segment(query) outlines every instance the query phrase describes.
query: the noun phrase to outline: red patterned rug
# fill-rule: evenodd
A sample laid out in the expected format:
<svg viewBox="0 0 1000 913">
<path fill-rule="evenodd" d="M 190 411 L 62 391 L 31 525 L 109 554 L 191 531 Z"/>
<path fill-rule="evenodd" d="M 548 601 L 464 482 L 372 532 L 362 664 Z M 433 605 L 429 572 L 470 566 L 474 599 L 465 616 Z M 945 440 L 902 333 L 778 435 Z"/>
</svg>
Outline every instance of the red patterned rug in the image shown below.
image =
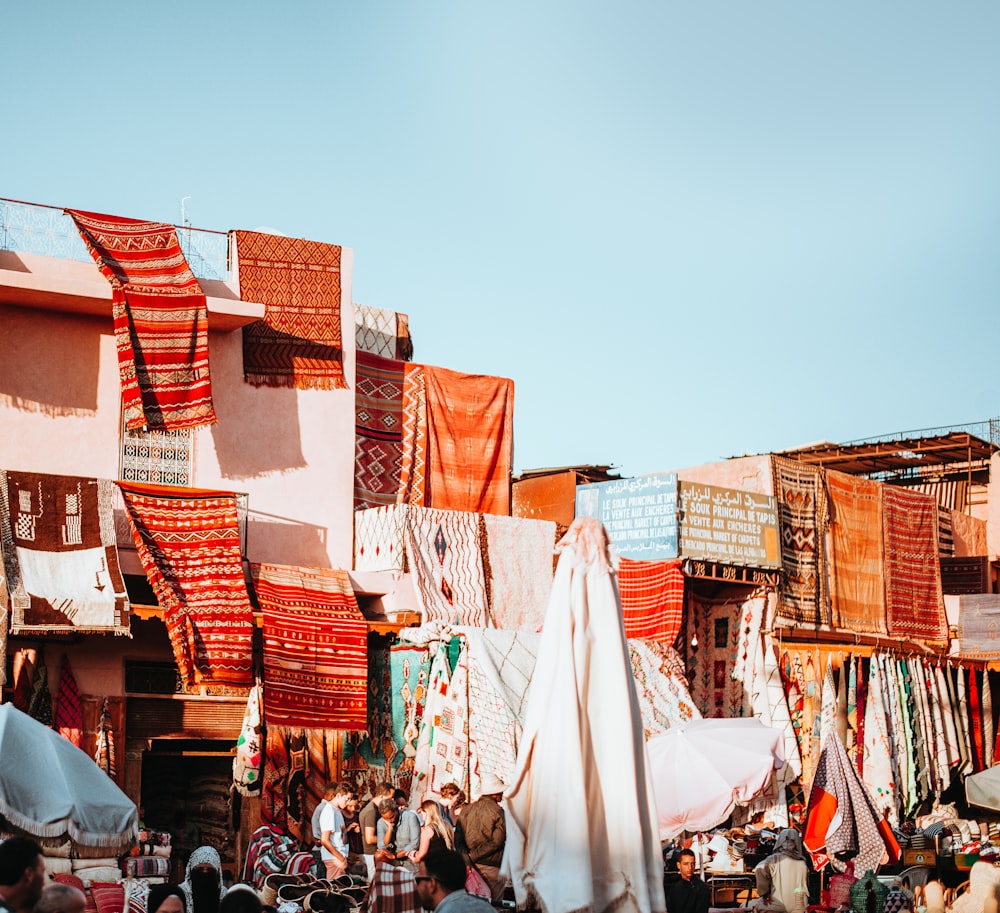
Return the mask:
<svg viewBox="0 0 1000 913">
<path fill-rule="evenodd" d="M 357 350 L 355 394 L 356 421 L 354 507 L 357 509 L 395 504 L 401 487 L 404 363 Z"/>
<path fill-rule="evenodd" d="M 512 462 L 514 385 L 512 380 L 491 376 L 466 374 L 438 367 L 424 366 L 426 390 L 428 445 L 427 496 L 425 506 L 443 510 L 482 512 L 510 516 L 510 475 Z"/>
<path fill-rule="evenodd" d="M 890 636 L 946 643 L 948 630 L 943 601 L 937 540 L 937 505 L 931 496 L 884 483 L 881 487 L 882 503 L 886 608 Z"/>
<path fill-rule="evenodd" d="M 246 381 L 256 386 L 293 387 L 300 389 L 331 389 L 347 387 L 343 371 L 341 312 L 341 246 L 249 231 L 236 231 L 240 294 L 244 300 L 262 303 L 266 306 L 265 318 L 243 328 L 244 373 Z"/>
<path fill-rule="evenodd" d="M 270 726 L 313 729 L 364 730 L 367 724 L 367 623 L 359 610 L 347 571 L 255 564 L 251 568 L 256 592 L 263 613 L 265 722 Z"/>
<path fill-rule="evenodd" d="M 113 514 L 115 483 L 109 480 L 0 470 L 0 510 L 3 532 L 3 556 L 11 609 L 10 626 L 12 634 L 109 632 L 128 635 L 130 607 L 119 564 Z"/>
<path fill-rule="evenodd" d="M 243 575 L 236 496 L 230 492 L 123 483 L 119 484 L 131 522 L 138 554 L 161 607 L 181 677 L 188 683 L 251 684 L 252 611 Z"/>
<path fill-rule="evenodd" d="M 618 579 L 626 637 L 656 641 L 672 648 L 679 634 L 683 617 L 685 580 L 680 561 L 637 561 L 621 557 L 618 569 Z"/>
<path fill-rule="evenodd" d="M 215 423 L 209 370 L 208 327 L 206 299 L 182 252 L 173 225 L 68 210 L 99 269 L 112 286 L 114 324 L 126 424 L 127 428 L 176 429 Z"/>
<path fill-rule="evenodd" d="M 420 506 L 426 505 L 427 475 L 427 431 L 426 386 L 423 365 L 407 363 L 404 368 L 404 386 L 402 402 L 403 425 L 402 442 L 402 459 L 398 503 Z"/>
</svg>

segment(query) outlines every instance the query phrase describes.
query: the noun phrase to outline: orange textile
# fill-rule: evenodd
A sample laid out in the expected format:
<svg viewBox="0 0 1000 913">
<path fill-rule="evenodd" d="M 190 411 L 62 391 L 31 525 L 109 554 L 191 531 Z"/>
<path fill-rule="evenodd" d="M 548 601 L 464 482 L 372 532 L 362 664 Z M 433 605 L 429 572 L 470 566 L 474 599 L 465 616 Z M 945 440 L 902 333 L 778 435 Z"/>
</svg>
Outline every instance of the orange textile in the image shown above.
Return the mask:
<svg viewBox="0 0 1000 913">
<path fill-rule="evenodd" d="M 243 327 L 244 379 L 256 386 L 291 387 L 302 389 L 331 389 L 347 387 L 343 369 L 341 314 L 341 246 L 249 231 L 236 231 L 240 291 L 242 299 L 263 303 L 266 309 L 264 319 Z"/>
<path fill-rule="evenodd" d="M 857 633 L 887 634 L 883 576 L 884 572 L 881 503 L 878 482 L 834 471 L 827 471 L 825 475 L 830 514 L 830 525 L 832 544 L 832 585 L 834 624 Z"/>
<path fill-rule="evenodd" d="M 619 562 L 618 578 L 626 637 L 656 641 L 672 647 L 677 639 L 682 622 L 684 605 L 684 576 L 680 561 L 635 561 L 622 557 Z"/>
<path fill-rule="evenodd" d="M 402 402 L 402 428 L 400 482 L 396 503 L 425 506 L 426 502 L 427 442 L 427 417 L 424 367 L 418 364 L 406 363 L 404 369 L 404 378 Z"/>
<path fill-rule="evenodd" d="M 479 512 L 510 516 L 510 480 L 513 446 L 513 381 L 505 378 L 466 374 L 438 367 L 424 366 L 428 433 L 426 506 L 444 510 Z"/>
</svg>

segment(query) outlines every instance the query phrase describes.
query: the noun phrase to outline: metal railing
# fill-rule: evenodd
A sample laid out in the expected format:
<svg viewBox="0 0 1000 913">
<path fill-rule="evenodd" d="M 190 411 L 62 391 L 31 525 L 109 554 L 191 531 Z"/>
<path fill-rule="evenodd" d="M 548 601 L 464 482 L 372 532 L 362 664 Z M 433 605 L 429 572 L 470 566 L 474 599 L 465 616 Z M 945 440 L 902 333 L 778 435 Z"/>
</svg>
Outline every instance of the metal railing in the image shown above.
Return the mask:
<svg viewBox="0 0 1000 913">
<path fill-rule="evenodd" d="M 93 261 L 71 217 L 58 207 L 0 198 L 0 250 L 87 262 Z M 189 225 L 175 226 L 182 250 L 195 276 L 201 279 L 226 280 L 231 278 L 229 233 L 195 228 Z"/>
<path fill-rule="evenodd" d="M 967 433 L 1000 448 L 1000 418 L 992 418 L 987 420 L 965 424 L 919 429 L 897 432 L 875 437 L 871 437 L 844 442 L 840 442 L 840 446 L 853 446 L 866 444 L 887 443 L 939 436 L 943 436 L 954 433 Z"/>
</svg>

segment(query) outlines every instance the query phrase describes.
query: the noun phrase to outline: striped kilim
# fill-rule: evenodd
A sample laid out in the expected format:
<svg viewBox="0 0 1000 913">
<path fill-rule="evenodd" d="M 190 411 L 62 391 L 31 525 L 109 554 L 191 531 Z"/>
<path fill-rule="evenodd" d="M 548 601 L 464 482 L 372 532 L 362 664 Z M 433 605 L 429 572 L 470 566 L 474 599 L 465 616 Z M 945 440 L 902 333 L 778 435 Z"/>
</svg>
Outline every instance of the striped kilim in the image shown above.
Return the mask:
<svg viewBox="0 0 1000 913">
<path fill-rule="evenodd" d="M 774 488 L 778 503 L 782 564 L 784 572 L 778 613 L 781 620 L 794 624 L 829 624 L 831 620 L 823 579 L 825 571 L 824 546 L 828 517 L 826 498 L 819 468 L 772 455 Z"/>
<path fill-rule="evenodd" d="M 130 608 L 118 557 L 114 520 L 115 483 L 109 480 L 0 470 L 0 518 L 3 534 L 2 547 L 11 612 L 11 633 L 96 632 L 128 635 Z"/>
<path fill-rule="evenodd" d="M 181 249 L 173 225 L 68 210 L 100 271 L 111 284 L 114 324 L 125 419 L 127 428 L 176 429 L 215 423 L 209 369 L 207 300 Z"/>
<path fill-rule="evenodd" d="M 355 393 L 355 412 L 356 420 L 354 505 L 356 509 L 395 504 L 400 490 L 402 452 L 404 363 L 358 350 L 357 355 Z"/>
<path fill-rule="evenodd" d="M 656 641 L 672 648 L 680 632 L 683 615 L 685 580 L 680 561 L 635 561 L 622 557 L 619 562 L 618 579 L 626 637 Z"/>
<path fill-rule="evenodd" d="M 514 381 L 505 378 L 466 374 L 442 368 L 425 366 L 428 447 L 426 506 L 440 509 L 510 515 L 510 482 L 513 448 Z"/>
<path fill-rule="evenodd" d="M 341 246 L 249 231 L 236 231 L 240 294 L 243 299 L 263 303 L 266 309 L 264 319 L 243 328 L 244 376 L 254 386 L 293 387 L 300 389 L 331 389 L 347 387 L 344 375 L 341 328 Z"/>
<path fill-rule="evenodd" d="M 185 683 L 219 683 L 249 685 L 252 681 L 251 669 L 252 611 L 242 569 L 236 497 L 232 492 L 122 483 L 118 483 L 132 524 L 137 552 L 161 608 L 180 674 Z"/>
<path fill-rule="evenodd" d="M 835 471 L 826 471 L 825 478 L 829 502 L 832 551 L 831 555 L 832 567 L 831 576 L 834 619 L 838 626 L 854 632 L 880 634 L 887 634 L 883 574 L 881 499 L 879 493 L 880 483 Z"/>
<path fill-rule="evenodd" d="M 893 637 L 912 638 L 943 643 L 948 640 L 948 630 L 943 601 L 937 539 L 937 505 L 930 496 L 891 485 L 881 485 L 885 568 L 885 588 L 889 635 Z"/>
<path fill-rule="evenodd" d="M 264 714 L 266 724 L 311 729 L 359 730 L 367 727 L 367 624 L 360 611 L 346 571 L 254 564 L 251 568 L 256 592 L 263 613 L 264 673 Z"/>
<path fill-rule="evenodd" d="M 396 500 L 400 503 L 424 506 L 427 502 L 427 459 L 428 435 L 425 373 L 422 365 L 407 363 L 404 369 L 402 456 L 400 479 L 400 489 Z"/>
</svg>

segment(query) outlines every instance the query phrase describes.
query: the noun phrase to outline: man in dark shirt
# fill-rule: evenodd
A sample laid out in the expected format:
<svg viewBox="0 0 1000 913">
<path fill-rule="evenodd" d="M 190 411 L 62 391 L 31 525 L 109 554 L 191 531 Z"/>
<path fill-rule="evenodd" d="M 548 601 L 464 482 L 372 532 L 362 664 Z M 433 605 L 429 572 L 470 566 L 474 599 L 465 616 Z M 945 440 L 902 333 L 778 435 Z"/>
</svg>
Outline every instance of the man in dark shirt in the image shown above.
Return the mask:
<svg viewBox="0 0 1000 913">
<path fill-rule="evenodd" d="M 393 786 L 385 781 L 377 785 L 373 791 L 372 799 L 365 805 L 359 814 L 359 824 L 361 832 L 363 855 L 370 881 L 374 876 L 375 868 L 374 854 L 377 848 L 377 824 L 379 817 L 378 804 L 385 799 L 391 799 L 393 795 Z"/>
<path fill-rule="evenodd" d="M 710 905 L 710 889 L 695 873 L 695 855 L 691 849 L 682 849 L 676 863 L 681 878 L 672 885 L 667 893 L 666 900 L 667 913 L 707 913 Z"/>
<path fill-rule="evenodd" d="M 11 837 L 0 843 L 0 911 L 14 913 L 29 913 L 40 898 L 45 881 L 45 864 L 40 845 L 34 840 L 24 837 Z"/>
<path fill-rule="evenodd" d="M 482 791 L 479 799 L 464 808 L 455 827 L 455 845 L 457 850 L 466 854 L 477 867 L 491 889 L 493 900 L 500 901 L 503 897 L 507 881 L 500 873 L 506 837 L 504 810 L 499 804 L 506 786 L 495 774 L 486 774 L 482 780 Z"/>
</svg>

